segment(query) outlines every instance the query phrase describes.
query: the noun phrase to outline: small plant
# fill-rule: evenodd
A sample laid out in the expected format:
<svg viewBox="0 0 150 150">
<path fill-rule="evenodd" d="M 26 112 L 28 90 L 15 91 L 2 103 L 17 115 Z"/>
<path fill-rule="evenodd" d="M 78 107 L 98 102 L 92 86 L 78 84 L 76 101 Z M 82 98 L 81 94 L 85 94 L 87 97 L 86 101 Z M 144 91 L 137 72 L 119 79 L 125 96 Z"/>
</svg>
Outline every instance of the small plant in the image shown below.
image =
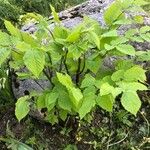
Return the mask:
<svg viewBox="0 0 150 150">
<path fill-rule="evenodd" d="M 18 76 L 23 78 L 40 79 L 48 79 L 51 86 L 40 93 L 33 94 L 19 98 L 16 103 L 16 108 L 15 113 L 18 120 L 20 121 L 29 113 L 30 109 L 36 108 L 38 109 L 47 108 L 46 117 L 45 119 L 53 124 L 58 122 L 59 119 L 66 120 L 67 116 L 79 116 L 81 120 L 97 106 L 109 112 L 113 111 L 113 107 L 115 104 L 115 99 L 120 95 L 120 100 L 123 107 L 132 114 L 136 115 L 141 106 L 141 102 L 138 96 L 137 91 L 147 90 L 145 70 L 139 65 L 135 64 L 135 60 L 140 58 L 144 55 L 147 55 L 147 60 L 150 60 L 149 52 L 136 52 L 130 41 L 139 41 L 141 42 L 150 41 L 150 26 L 143 26 L 138 29 L 128 29 L 123 35 L 119 35 L 117 30 L 121 25 L 136 24 L 143 24 L 142 16 L 136 15 L 129 18 L 125 15 L 125 12 L 137 12 L 142 10 L 141 5 L 145 2 L 141 0 L 117 0 L 104 12 L 104 18 L 106 25 L 104 28 L 98 22 L 85 16 L 83 22 L 71 30 L 62 26 L 58 16 L 53 7 L 51 5 L 54 29 L 49 28 L 50 24 L 44 17 L 37 14 L 27 14 L 38 22 L 37 27 L 37 31 L 32 35 L 21 31 L 12 25 L 9 21 L 5 20 L 5 26 L 10 34 L 0 31 L 0 64 L 9 63 L 10 68 L 14 69 Z M 114 56 L 118 58 L 114 63 L 115 69 L 104 70 L 103 63 L 106 58 Z M 22 73 L 20 71 L 25 65 L 28 70 Z M 34 102 L 30 99 L 34 96 Z"/>
</svg>

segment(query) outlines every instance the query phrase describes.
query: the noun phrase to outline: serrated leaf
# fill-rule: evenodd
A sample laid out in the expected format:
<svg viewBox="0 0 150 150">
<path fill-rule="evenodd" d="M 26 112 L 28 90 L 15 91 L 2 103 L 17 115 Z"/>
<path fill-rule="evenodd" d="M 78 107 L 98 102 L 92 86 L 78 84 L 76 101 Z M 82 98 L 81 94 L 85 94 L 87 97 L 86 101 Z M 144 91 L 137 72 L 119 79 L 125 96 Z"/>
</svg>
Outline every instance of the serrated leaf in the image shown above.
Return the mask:
<svg viewBox="0 0 150 150">
<path fill-rule="evenodd" d="M 130 90 L 131 91 L 135 91 L 139 90 L 143 91 L 144 90 L 148 90 L 148 89 L 145 85 L 138 82 L 118 82 L 117 84 L 124 92 Z"/>
<path fill-rule="evenodd" d="M 0 31 L 0 46 L 8 46 L 12 44 L 10 42 L 11 38 L 10 37 L 7 33 Z"/>
<path fill-rule="evenodd" d="M 59 116 L 61 120 L 62 119 L 64 122 L 67 118 L 67 116 L 68 112 L 64 110 L 61 109 L 59 112 Z"/>
<path fill-rule="evenodd" d="M 117 46 L 116 45 L 116 49 L 122 53 L 133 56 L 135 56 L 135 50 L 133 46 L 124 44 L 122 44 Z"/>
<path fill-rule="evenodd" d="M 55 38 L 66 39 L 68 35 L 68 29 L 64 28 L 66 27 L 55 26 L 55 27 L 53 31 L 53 35 Z"/>
<path fill-rule="evenodd" d="M 78 40 L 79 40 L 81 33 L 81 31 L 82 25 L 77 26 L 75 29 L 72 30 L 72 31 L 68 36 L 66 40 L 68 42 L 72 42 L 70 43 L 75 42 Z"/>
<path fill-rule="evenodd" d="M 55 10 L 55 9 L 51 4 L 50 6 L 52 13 L 53 18 L 54 16 L 54 21 L 58 23 L 60 23 L 59 17 Z"/>
<path fill-rule="evenodd" d="M 94 32 L 90 32 L 90 39 L 94 42 L 98 49 L 100 49 L 100 37 Z"/>
<path fill-rule="evenodd" d="M 0 65 L 7 59 L 11 52 L 8 48 L 0 48 Z"/>
<path fill-rule="evenodd" d="M 31 34 L 25 32 L 21 32 L 21 36 L 23 41 L 28 44 L 32 46 L 33 46 L 33 47 L 38 45 L 38 41 L 37 43 L 36 39 L 34 39 L 31 35 Z"/>
<path fill-rule="evenodd" d="M 75 109 L 79 109 L 79 107 L 82 101 L 83 97 L 83 95 L 80 89 L 73 87 L 68 90 L 70 95 L 70 98 L 75 108 Z"/>
<path fill-rule="evenodd" d="M 147 2 L 144 0 L 135 0 L 133 4 L 136 5 L 141 6 L 149 4 L 149 2 Z"/>
<path fill-rule="evenodd" d="M 145 73 L 146 71 L 142 68 L 139 66 L 135 66 L 131 68 L 126 71 L 125 71 L 124 75 L 124 79 L 127 81 L 138 81 L 138 80 L 142 82 L 146 81 L 146 77 Z"/>
<path fill-rule="evenodd" d="M 15 110 L 15 114 L 19 122 L 28 114 L 30 110 L 29 103 L 27 100 L 30 98 L 27 96 L 23 96 L 25 97 L 22 97 L 17 100 Z"/>
<path fill-rule="evenodd" d="M 4 22 L 6 28 L 10 33 L 10 34 L 19 38 L 20 40 L 21 36 L 20 30 L 13 26 L 12 23 L 6 20 Z"/>
<path fill-rule="evenodd" d="M 128 25 L 133 23 L 131 19 L 129 19 L 123 18 L 125 19 L 115 21 L 113 24 L 116 25 Z"/>
<path fill-rule="evenodd" d="M 101 35 L 101 37 L 117 37 L 118 35 L 117 30 L 111 30 Z"/>
<path fill-rule="evenodd" d="M 139 110 L 141 106 L 141 102 L 136 92 L 128 91 L 124 93 L 123 94 L 121 98 L 121 103 L 126 110 L 135 115 L 136 115 Z"/>
<path fill-rule="evenodd" d="M 71 78 L 68 74 L 64 74 L 60 73 L 57 72 L 56 74 L 58 79 L 60 83 L 68 88 L 73 87 L 72 79 Z"/>
<path fill-rule="evenodd" d="M 104 46 L 106 50 L 109 50 L 107 51 L 114 49 L 116 47 L 108 44 L 105 44 Z"/>
<path fill-rule="evenodd" d="M 81 84 L 81 88 L 90 87 L 88 86 L 93 86 L 95 83 L 95 78 L 89 74 L 86 74 L 84 79 Z"/>
<path fill-rule="evenodd" d="M 140 37 L 144 39 L 145 41 L 150 42 L 150 34 L 148 33 L 144 33 L 146 34 L 140 34 Z"/>
<path fill-rule="evenodd" d="M 46 107 L 45 102 L 46 94 L 43 94 L 41 95 L 37 98 L 36 105 L 38 109 L 41 109 Z"/>
<path fill-rule="evenodd" d="M 84 96 L 82 105 L 80 109 L 79 108 L 79 113 L 80 119 L 84 118 L 86 114 L 90 112 L 93 107 L 95 106 L 96 102 L 95 103 L 96 97 L 96 93 L 95 95 L 96 90 L 94 86 L 90 86 L 92 87 L 89 87 L 85 89 L 83 94 Z"/>
<path fill-rule="evenodd" d="M 26 52 L 23 58 L 24 62 L 26 66 L 33 74 L 34 75 L 38 78 L 41 72 L 43 71 L 45 63 L 45 56 L 43 52 L 36 50 L 30 50 Z"/>
<path fill-rule="evenodd" d="M 100 89 L 100 96 L 111 94 L 112 94 L 112 95 L 114 98 L 122 92 L 123 91 L 119 88 L 116 88 L 107 83 L 103 83 Z"/>
<path fill-rule="evenodd" d="M 98 95 L 98 96 L 96 101 L 99 106 L 105 110 L 111 112 L 113 108 L 114 99 L 112 95 L 110 94 L 106 95 L 102 95 L 104 96 Z"/>
<path fill-rule="evenodd" d="M 129 69 L 134 65 L 132 61 L 130 60 L 120 60 L 118 61 L 117 61 L 115 69 L 118 70 L 125 70 Z"/>
<path fill-rule="evenodd" d="M 18 42 L 16 46 L 17 49 L 22 52 L 27 52 L 25 51 L 31 50 L 31 45 L 28 44 L 24 42 Z"/>
<path fill-rule="evenodd" d="M 123 79 L 124 74 L 124 70 L 119 70 L 115 72 L 114 72 L 111 77 L 112 80 L 116 82 L 121 80 L 122 79 Z"/>
<path fill-rule="evenodd" d="M 137 52 L 136 53 L 138 62 L 139 61 L 150 61 L 150 52 L 149 51 L 145 52 L 146 51 L 142 52 L 144 51 L 139 51 Z"/>
<path fill-rule="evenodd" d="M 125 32 L 125 37 L 128 38 L 129 38 L 138 33 L 138 29 L 130 29 Z"/>
<path fill-rule="evenodd" d="M 122 13 L 122 9 L 120 8 L 122 8 L 121 3 L 120 1 L 116 1 L 110 5 L 106 10 L 104 13 L 104 19 L 106 23 L 106 24 L 110 26 L 115 20 L 116 22 L 117 17 L 118 19 L 119 17 Z"/>
<path fill-rule="evenodd" d="M 52 110 L 55 105 L 57 100 L 59 96 L 59 93 L 53 90 L 54 91 L 50 91 L 52 92 L 46 94 L 45 100 L 45 104 L 49 111 Z"/>
<path fill-rule="evenodd" d="M 116 39 L 111 41 L 111 45 L 115 46 L 121 44 L 125 43 L 129 41 L 127 38 L 124 37 L 120 37 Z"/>
<path fill-rule="evenodd" d="M 150 31 L 150 26 L 144 26 L 140 28 L 140 33 L 142 33 L 142 34 Z"/>
<path fill-rule="evenodd" d="M 102 63 L 102 58 L 101 58 L 98 56 L 93 59 L 87 59 L 86 62 L 86 68 L 90 70 L 94 73 L 97 73 Z"/>
<path fill-rule="evenodd" d="M 68 93 L 62 90 L 62 91 L 59 92 L 58 103 L 59 107 L 63 109 L 71 112 L 71 109 L 72 107 L 70 99 Z"/>
</svg>

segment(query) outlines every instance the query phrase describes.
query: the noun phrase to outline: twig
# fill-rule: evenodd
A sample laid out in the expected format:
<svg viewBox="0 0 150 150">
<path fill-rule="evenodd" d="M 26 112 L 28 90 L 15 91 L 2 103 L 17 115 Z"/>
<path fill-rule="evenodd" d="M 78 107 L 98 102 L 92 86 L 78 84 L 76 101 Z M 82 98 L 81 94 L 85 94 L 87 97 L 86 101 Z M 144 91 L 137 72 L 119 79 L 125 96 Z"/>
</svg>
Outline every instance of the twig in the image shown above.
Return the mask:
<svg viewBox="0 0 150 150">
<path fill-rule="evenodd" d="M 78 61 L 78 68 L 76 72 L 76 85 L 78 85 L 80 76 L 80 72 L 81 62 L 81 58 L 79 58 Z"/>
<path fill-rule="evenodd" d="M 64 56 L 62 56 L 61 59 L 59 70 L 59 72 L 61 72 L 63 67 L 63 64 Z"/>
<path fill-rule="evenodd" d="M 45 90 L 42 86 L 38 81 L 34 79 L 34 82 L 38 85 L 39 85 L 40 88 L 44 90 Z"/>
<path fill-rule="evenodd" d="M 147 133 L 147 137 L 148 137 L 150 132 L 149 133 L 150 129 L 150 124 L 148 120 L 145 116 L 143 112 L 140 111 L 140 113 L 147 124 L 147 131 L 148 129 Z"/>
<path fill-rule="evenodd" d="M 54 83 L 53 83 L 51 78 L 44 69 L 43 72 L 50 82 L 52 86 L 52 89 L 54 87 Z"/>
<path fill-rule="evenodd" d="M 64 64 L 67 74 L 70 75 L 68 67 L 66 63 L 68 51 L 66 48 L 66 51 L 64 59 Z"/>
<path fill-rule="evenodd" d="M 86 59 L 85 61 L 85 56 L 84 54 L 84 59 L 82 71 L 81 69 L 80 74 L 82 74 L 85 68 L 85 63 Z"/>
<path fill-rule="evenodd" d="M 118 144 L 124 141 L 128 136 L 129 132 L 128 132 L 124 138 L 119 141 L 116 142 L 108 145 L 108 147 L 110 147 Z"/>
</svg>

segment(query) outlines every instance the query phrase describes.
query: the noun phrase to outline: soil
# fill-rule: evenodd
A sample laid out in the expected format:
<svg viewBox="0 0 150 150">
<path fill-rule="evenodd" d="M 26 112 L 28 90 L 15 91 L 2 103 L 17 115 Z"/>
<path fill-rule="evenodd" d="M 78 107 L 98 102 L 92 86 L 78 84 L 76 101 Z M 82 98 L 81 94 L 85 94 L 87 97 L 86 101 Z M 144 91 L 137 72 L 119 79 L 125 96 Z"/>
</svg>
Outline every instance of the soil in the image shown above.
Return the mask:
<svg viewBox="0 0 150 150">
<path fill-rule="evenodd" d="M 19 123 L 18 122 L 15 117 L 14 106 L 6 106 L 0 114 L 0 137 L 4 137 L 9 138 L 13 136 L 6 132 L 7 128 L 12 132 L 14 138 L 17 140 L 28 144 L 35 149 L 40 148 L 37 150 L 64 150 L 69 145 L 76 145 L 79 150 L 92 150 L 94 149 L 103 150 L 107 149 L 112 150 L 121 150 L 119 149 L 129 150 L 135 148 L 135 150 L 141 149 L 142 150 L 150 148 L 149 138 L 150 138 L 148 123 L 148 120 L 150 120 L 150 107 L 149 102 L 150 102 L 149 98 L 150 92 L 140 93 L 143 101 L 143 105 L 141 109 L 142 114 L 138 113 L 137 118 L 129 114 L 121 120 L 117 119 L 117 114 L 119 111 L 115 110 L 113 114 L 107 113 L 99 109 L 92 114 L 93 118 L 90 124 L 86 121 L 80 121 L 80 127 L 76 130 L 72 129 L 73 127 L 69 122 L 66 127 L 62 121 L 57 125 L 52 126 L 51 124 L 41 121 L 39 121 L 29 116 Z M 0 141 L 0 150 L 7 150 L 6 144 Z M 34 139 L 34 141 L 31 145 L 31 139 Z M 74 148 L 70 148 L 66 150 L 70 150 Z M 126 119 L 126 122 L 122 122 Z M 120 106 L 119 110 L 121 109 L 123 111 Z"/>
</svg>

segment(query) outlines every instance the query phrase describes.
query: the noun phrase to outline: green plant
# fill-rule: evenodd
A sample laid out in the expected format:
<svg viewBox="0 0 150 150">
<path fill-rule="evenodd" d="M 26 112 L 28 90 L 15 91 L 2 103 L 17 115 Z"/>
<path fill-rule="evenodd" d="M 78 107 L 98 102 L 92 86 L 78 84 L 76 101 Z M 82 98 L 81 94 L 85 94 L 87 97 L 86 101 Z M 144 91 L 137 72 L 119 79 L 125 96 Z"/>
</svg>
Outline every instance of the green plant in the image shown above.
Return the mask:
<svg viewBox="0 0 150 150">
<path fill-rule="evenodd" d="M 142 0 L 117 0 L 104 12 L 104 19 L 107 26 L 103 27 L 97 22 L 87 17 L 84 17 L 84 21 L 79 25 L 72 29 L 68 29 L 62 26 L 56 12 L 52 6 L 51 7 L 54 18 L 54 28 L 52 31 L 49 27 L 49 22 L 40 15 L 34 14 L 27 14 L 38 22 L 37 31 L 32 35 L 21 31 L 15 27 L 8 21 L 5 20 L 5 25 L 10 34 L 10 35 L 0 31 L 0 55 L 1 57 L 0 64 L 5 62 L 9 63 L 10 67 L 14 69 L 19 77 L 23 78 L 42 79 L 48 79 L 51 85 L 49 89 L 46 89 L 42 92 L 22 97 L 17 100 L 15 113 L 18 120 L 20 121 L 29 113 L 30 109 L 34 109 L 36 107 L 38 109 L 47 108 L 46 117 L 45 119 L 53 124 L 58 122 L 59 119 L 66 120 L 67 116 L 74 116 L 79 115 L 80 119 L 82 119 L 97 106 L 102 108 L 109 112 L 113 111 L 116 97 L 121 96 L 120 100 L 123 107 L 132 114 L 136 115 L 141 106 L 141 102 L 136 91 L 148 90 L 145 84 L 146 79 L 145 70 L 140 66 L 134 63 L 136 59 L 144 53 L 139 54 L 130 43 L 130 41 L 140 41 L 142 42 L 150 40 L 150 26 L 145 26 L 138 29 L 130 29 L 123 34 L 125 35 L 119 35 L 117 30 L 121 25 L 128 24 L 142 24 L 142 16 L 137 15 L 130 18 L 126 17 L 125 12 L 133 12 L 141 11 Z M 114 64 L 116 69 L 105 70 L 103 67 L 103 63 L 106 57 L 110 57 L 113 56 L 118 57 Z M 25 67 L 29 70 L 22 73 L 18 69 Z M 30 99 L 34 96 L 34 101 Z M 129 56 L 129 59 L 124 59 Z M 147 54 L 150 52 L 143 52 Z M 148 61 L 150 58 L 147 57 Z"/>
</svg>

